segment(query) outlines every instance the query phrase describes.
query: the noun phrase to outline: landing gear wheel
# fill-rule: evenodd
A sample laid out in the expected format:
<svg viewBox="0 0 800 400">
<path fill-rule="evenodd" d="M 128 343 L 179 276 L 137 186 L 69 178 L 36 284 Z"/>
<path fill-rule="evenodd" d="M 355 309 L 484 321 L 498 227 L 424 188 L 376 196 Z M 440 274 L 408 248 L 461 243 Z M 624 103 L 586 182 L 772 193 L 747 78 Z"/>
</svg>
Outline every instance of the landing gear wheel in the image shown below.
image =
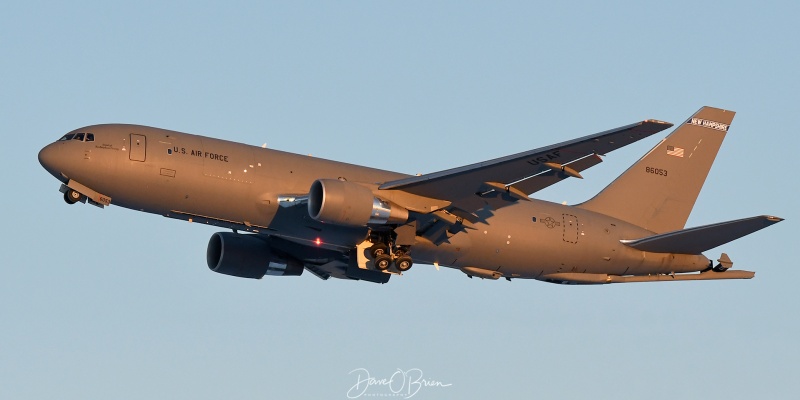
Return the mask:
<svg viewBox="0 0 800 400">
<path fill-rule="evenodd" d="M 395 260 L 395 265 L 398 270 L 402 272 L 408 271 L 412 266 L 413 262 L 411 258 L 407 256 L 401 256 Z"/>
<path fill-rule="evenodd" d="M 388 254 L 388 248 L 387 244 L 379 243 L 374 245 L 370 248 L 370 252 L 372 256 L 372 257 L 377 259 L 378 256 Z"/>
<path fill-rule="evenodd" d="M 69 204 L 74 204 L 81 200 L 82 196 L 80 193 L 72 189 L 68 189 L 64 194 L 64 200 Z"/>
<path fill-rule="evenodd" d="M 384 271 L 388 269 L 391 265 L 391 258 L 389 255 L 385 254 L 381 254 L 374 259 L 374 264 L 375 268 L 381 271 Z"/>
</svg>

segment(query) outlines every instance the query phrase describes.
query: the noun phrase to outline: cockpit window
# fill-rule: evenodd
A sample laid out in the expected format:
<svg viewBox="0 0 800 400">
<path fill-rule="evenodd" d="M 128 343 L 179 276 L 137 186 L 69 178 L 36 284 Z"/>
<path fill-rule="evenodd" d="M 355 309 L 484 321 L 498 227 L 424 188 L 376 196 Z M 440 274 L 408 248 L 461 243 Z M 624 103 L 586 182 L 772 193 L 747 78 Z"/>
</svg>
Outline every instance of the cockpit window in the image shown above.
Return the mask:
<svg viewBox="0 0 800 400">
<path fill-rule="evenodd" d="M 95 141 L 93 133 L 68 133 L 61 137 L 58 141 L 64 141 L 73 140 L 91 142 Z"/>
</svg>

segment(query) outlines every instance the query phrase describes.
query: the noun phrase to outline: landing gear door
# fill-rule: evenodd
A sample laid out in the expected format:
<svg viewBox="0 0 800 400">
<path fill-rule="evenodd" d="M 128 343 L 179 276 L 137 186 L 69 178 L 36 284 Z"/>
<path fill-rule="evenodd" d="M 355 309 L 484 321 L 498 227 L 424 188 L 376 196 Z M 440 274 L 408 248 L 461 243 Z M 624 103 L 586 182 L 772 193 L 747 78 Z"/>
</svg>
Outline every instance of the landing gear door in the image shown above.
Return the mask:
<svg viewBox="0 0 800 400">
<path fill-rule="evenodd" d="M 146 137 L 143 135 L 134 134 L 130 134 L 130 146 L 129 159 L 132 161 L 137 161 L 144 162 L 146 157 Z"/>
</svg>

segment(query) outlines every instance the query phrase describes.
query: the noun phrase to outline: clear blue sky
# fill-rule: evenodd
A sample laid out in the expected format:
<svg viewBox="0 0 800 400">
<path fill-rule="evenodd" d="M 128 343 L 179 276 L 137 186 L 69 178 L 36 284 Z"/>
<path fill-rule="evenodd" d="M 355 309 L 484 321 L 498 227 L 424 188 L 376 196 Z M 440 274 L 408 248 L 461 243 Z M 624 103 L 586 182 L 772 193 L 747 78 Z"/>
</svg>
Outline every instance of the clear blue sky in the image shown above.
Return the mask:
<svg viewBox="0 0 800 400">
<path fill-rule="evenodd" d="M 558 5 L 530 2 L 227 2 L 218 4 L 194 2 L 29 2 L 8 2 L 0 14 L 0 123 L 3 178 L 0 303 L 0 399 L 121 399 L 343 399 L 355 380 L 354 369 L 363 368 L 379 379 L 414 367 L 451 387 L 421 389 L 418 399 L 511 398 L 729 398 L 795 398 L 800 396 L 800 323 L 798 319 L 798 130 L 800 53 L 797 2 L 659 2 L 656 6 L 624 1 Z M 546 145 L 649 118 L 679 123 L 705 104 L 739 112 L 689 221 L 690 226 L 762 214 L 779 215 L 787 221 L 708 253 L 711 258 L 727 251 L 738 267 L 758 271 L 755 280 L 573 287 L 538 282 L 469 280 L 459 271 L 420 265 L 386 285 L 318 279 L 309 274 L 296 278 L 235 279 L 208 271 L 204 248 L 215 229 L 113 207 L 66 206 L 58 192 L 58 182 L 38 166 L 37 150 L 73 128 L 96 123 L 123 122 L 150 125 L 409 173 L 431 172 Z M 577 203 L 595 194 L 658 141 L 655 137 L 611 154 L 580 181 L 566 182 L 538 194 L 549 201 Z"/>
</svg>

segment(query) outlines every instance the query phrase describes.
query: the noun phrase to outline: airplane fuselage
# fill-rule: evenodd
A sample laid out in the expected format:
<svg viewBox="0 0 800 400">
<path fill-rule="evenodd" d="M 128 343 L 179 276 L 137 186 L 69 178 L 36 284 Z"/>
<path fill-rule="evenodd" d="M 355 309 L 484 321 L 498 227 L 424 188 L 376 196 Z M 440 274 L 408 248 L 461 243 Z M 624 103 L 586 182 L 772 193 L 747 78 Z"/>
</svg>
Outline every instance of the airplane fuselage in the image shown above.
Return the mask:
<svg viewBox="0 0 800 400">
<path fill-rule="evenodd" d="M 365 240 L 369 233 L 369 227 L 351 227 L 325 223 L 312 219 L 303 207 L 284 207 L 281 202 L 307 193 L 314 180 L 325 178 L 372 184 L 409 177 L 402 174 L 173 131 L 134 125 L 110 124 L 81 128 L 72 132 L 93 132 L 94 141 L 62 140 L 46 146 L 39 158 L 59 159 L 58 168 L 48 171 L 66 183 L 73 180 L 111 199 L 111 203 L 127 208 L 184 220 L 279 237 L 301 243 L 335 249 L 351 249 Z M 702 271 L 710 265 L 705 256 L 645 252 L 623 245 L 620 240 L 650 236 L 653 232 L 620 220 L 579 208 L 533 199 L 495 210 L 481 210 L 481 220 L 453 234 L 443 243 L 434 243 L 420 236 L 413 248 L 413 261 L 462 269 L 471 267 L 501 273 L 503 277 L 537 278 L 556 273 L 590 273 L 624 275 L 662 274 Z"/>
</svg>

